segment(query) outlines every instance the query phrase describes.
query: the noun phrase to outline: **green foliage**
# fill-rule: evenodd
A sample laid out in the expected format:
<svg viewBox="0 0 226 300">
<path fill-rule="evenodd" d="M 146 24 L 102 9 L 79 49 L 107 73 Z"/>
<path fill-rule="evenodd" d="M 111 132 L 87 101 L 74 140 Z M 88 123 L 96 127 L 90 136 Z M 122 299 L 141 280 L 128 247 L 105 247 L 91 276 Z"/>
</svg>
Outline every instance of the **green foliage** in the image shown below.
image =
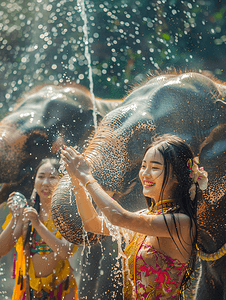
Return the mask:
<svg viewBox="0 0 226 300">
<path fill-rule="evenodd" d="M 2 114 L 6 113 L 22 93 L 30 90 L 33 86 L 46 83 L 59 84 L 75 81 L 89 88 L 90 84 L 89 77 L 88 58 L 85 54 L 85 48 L 91 56 L 92 77 L 94 84 L 94 95 L 105 98 L 122 98 L 129 88 L 147 78 L 147 74 L 154 74 L 161 71 L 178 69 L 185 70 L 209 71 L 220 79 L 225 81 L 225 61 L 224 57 L 226 40 L 225 29 L 226 20 L 225 15 L 226 5 L 219 1 L 201 0 L 180 1 L 174 0 L 150 0 L 136 1 L 128 0 L 88 1 L 84 3 L 87 22 L 87 36 L 84 35 L 84 21 L 81 14 L 81 5 L 74 0 L 49 1 L 3 0 L 0 4 L 0 28 L 1 32 L 0 43 L 0 76 L 1 101 L 0 105 Z"/>
</svg>

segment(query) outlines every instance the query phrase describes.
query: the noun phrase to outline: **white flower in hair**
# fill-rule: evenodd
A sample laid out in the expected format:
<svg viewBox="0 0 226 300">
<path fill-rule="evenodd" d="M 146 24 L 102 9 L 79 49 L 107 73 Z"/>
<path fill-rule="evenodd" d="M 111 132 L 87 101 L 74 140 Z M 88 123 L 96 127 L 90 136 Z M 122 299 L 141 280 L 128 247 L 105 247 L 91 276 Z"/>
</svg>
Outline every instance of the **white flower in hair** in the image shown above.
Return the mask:
<svg viewBox="0 0 226 300">
<path fill-rule="evenodd" d="M 193 183 L 190 188 L 189 191 L 191 198 L 191 200 L 194 200 L 196 191 L 196 187 L 195 183 L 198 183 L 199 187 L 201 190 L 205 190 L 207 188 L 208 182 L 208 174 L 204 169 L 203 167 L 199 167 L 199 161 L 198 157 L 195 157 L 193 160 L 191 159 L 190 158 L 187 164 L 187 165 L 190 171 L 190 173 L 189 177 L 192 179 Z"/>
</svg>

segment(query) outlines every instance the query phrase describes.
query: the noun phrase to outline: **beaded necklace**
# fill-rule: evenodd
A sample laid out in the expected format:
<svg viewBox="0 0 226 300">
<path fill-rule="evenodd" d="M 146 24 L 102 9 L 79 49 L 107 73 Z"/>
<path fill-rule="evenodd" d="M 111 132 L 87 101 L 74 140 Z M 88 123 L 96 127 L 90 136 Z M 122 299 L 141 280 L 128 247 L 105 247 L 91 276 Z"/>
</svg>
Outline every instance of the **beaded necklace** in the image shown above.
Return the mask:
<svg viewBox="0 0 226 300">
<path fill-rule="evenodd" d="M 33 242 L 30 248 L 31 255 L 33 255 L 36 253 L 40 254 L 41 255 L 48 254 L 53 251 L 39 235 L 36 231 L 33 234 Z M 50 232 L 53 232 L 55 228 L 54 224 L 52 220 L 51 214 L 49 214 L 48 218 L 45 222 L 44 220 L 43 223 L 47 228 Z"/>
<path fill-rule="evenodd" d="M 166 200 L 161 200 L 151 206 L 149 210 L 148 214 L 154 214 L 158 215 L 163 213 L 167 213 L 168 211 L 173 210 L 179 208 L 179 207 L 178 203 L 177 205 L 174 199 L 164 199 Z"/>
</svg>

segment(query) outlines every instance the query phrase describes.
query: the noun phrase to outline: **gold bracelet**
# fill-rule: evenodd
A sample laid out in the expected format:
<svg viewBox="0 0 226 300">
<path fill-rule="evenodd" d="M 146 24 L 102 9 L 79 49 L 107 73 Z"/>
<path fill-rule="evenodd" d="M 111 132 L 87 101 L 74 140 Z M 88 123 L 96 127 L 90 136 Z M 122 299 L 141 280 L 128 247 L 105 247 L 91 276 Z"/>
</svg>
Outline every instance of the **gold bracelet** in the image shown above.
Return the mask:
<svg viewBox="0 0 226 300">
<path fill-rule="evenodd" d="M 98 181 L 94 179 L 94 180 L 87 181 L 85 184 L 85 186 L 86 188 L 88 184 L 93 183 Z"/>
</svg>

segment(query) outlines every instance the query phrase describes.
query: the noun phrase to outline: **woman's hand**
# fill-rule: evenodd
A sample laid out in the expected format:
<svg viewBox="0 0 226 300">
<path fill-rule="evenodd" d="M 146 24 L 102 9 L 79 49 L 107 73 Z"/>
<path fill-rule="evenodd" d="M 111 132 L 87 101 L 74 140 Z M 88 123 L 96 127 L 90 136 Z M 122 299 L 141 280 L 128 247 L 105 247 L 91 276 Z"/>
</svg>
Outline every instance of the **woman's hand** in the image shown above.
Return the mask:
<svg viewBox="0 0 226 300">
<path fill-rule="evenodd" d="M 27 220 L 30 220 L 33 227 L 35 228 L 39 226 L 40 222 L 38 212 L 32 207 L 27 207 L 23 209 L 25 210 L 23 212 L 24 218 L 26 223 Z"/>
<path fill-rule="evenodd" d="M 15 193 L 16 192 L 14 192 L 10 194 L 8 199 L 7 200 L 7 205 L 9 209 L 10 212 L 12 213 L 13 217 L 22 217 L 23 212 L 23 208 L 21 208 L 19 203 L 13 199 L 13 197 Z"/>
<path fill-rule="evenodd" d="M 74 177 L 73 176 L 77 178 L 83 183 L 88 179 L 90 175 L 92 178 L 92 175 L 90 169 L 89 164 L 85 157 L 77 151 L 72 147 L 68 147 L 61 151 L 61 157 L 65 163 L 65 166 L 70 177 Z"/>
</svg>

